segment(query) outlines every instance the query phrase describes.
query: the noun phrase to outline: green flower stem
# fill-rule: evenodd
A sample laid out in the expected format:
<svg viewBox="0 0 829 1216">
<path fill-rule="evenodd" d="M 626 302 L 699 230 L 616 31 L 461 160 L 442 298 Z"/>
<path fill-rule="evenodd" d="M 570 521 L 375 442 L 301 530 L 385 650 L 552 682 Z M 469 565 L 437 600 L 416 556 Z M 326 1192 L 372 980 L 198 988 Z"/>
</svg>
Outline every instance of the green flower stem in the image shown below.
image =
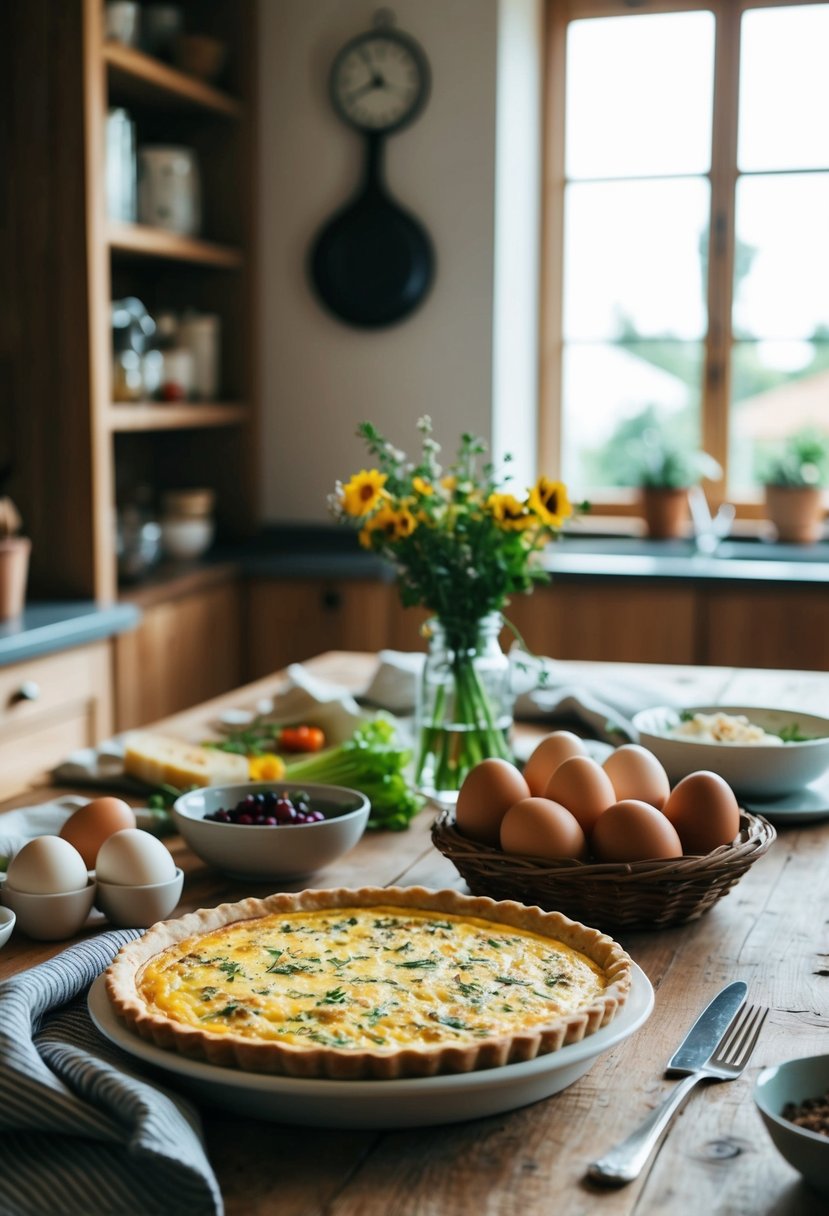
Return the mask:
<svg viewBox="0 0 829 1216">
<path fill-rule="evenodd" d="M 421 784 L 424 773 L 431 763 L 430 786 L 436 790 L 458 790 L 470 768 L 489 756 L 512 760 L 504 731 L 498 726 L 487 691 L 480 679 L 471 647 L 453 646 L 452 672 L 454 687 L 447 697 L 447 683 L 438 684 L 429 717 L 421 730 L 419 755 L 416 773 L 416 783 Z"/>
</svg>

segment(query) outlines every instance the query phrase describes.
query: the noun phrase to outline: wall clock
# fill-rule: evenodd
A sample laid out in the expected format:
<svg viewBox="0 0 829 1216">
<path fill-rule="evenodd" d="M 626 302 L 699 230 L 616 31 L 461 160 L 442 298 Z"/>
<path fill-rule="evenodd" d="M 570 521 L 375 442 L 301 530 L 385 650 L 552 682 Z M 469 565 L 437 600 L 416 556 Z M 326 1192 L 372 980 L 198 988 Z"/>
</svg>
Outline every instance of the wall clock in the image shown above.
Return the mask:
<svg viewBox="0 0 829 1216">
<path fill-rule="evenodd" d="M 328 309 L 342 321 L 363 328 L 381 328 L 403 320 L 425 299 L 434 278 L 435 260 L 432 243 L 422 223 L 395 201 L 386 187 L 383 168 L 386 137 L 403 129 L 417 118 L 428 101 L 431 79 L 427 58 L 416 41 L 396 28 L 389 10 L 381 10 L 375 17 L 373 28 L 348 41 L 334 59 L 329 80 L 329 95 L 334 111 L 364 139 L 364 172 L 358 191 L 321 229 L 311 248 L 310 271 L 315 290 Z"/>
</svg>

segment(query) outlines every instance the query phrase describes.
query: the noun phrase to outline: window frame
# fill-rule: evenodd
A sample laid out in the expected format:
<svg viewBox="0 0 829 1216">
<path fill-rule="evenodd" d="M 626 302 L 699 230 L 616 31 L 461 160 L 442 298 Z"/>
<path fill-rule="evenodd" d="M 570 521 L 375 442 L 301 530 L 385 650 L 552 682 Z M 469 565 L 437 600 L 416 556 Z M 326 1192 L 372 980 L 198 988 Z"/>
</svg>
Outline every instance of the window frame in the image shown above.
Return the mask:
<svg viewBox="0 0 829 1216">
<path fill-rule="evenodd" d="M 561 471 L 563 320 L 563 288 L 565 161 L 566 40 L 568 24 L 575 19 L 705 11 L 715 16 L 714 82 L 711 167 L 705 176 L 710 183 L 710 231 L 707 297 L 708 323 L 704 346 L 701 410 L 701 445 L 724 469 L 723 478 L 705 483 L 708 500 L 713 511 L 726 499 L 731 372 L 733 283 L 736 185 L 740 177 L 737 161 L 742 14 L 753 9 L 795 7 L 823 3 L 827 0 L 639 0 L 546 0 L 544 15 L 543 178 L 538 441 L 541 467 Z M 617 489 L 608 495 L 592 496 L 594 516 L 629 517 L 638 514 L 636 489 Z M 758 520 L 766 517 L 761 491 L 749 497 L 729 496 L 739 519 Z"/>
</svg>

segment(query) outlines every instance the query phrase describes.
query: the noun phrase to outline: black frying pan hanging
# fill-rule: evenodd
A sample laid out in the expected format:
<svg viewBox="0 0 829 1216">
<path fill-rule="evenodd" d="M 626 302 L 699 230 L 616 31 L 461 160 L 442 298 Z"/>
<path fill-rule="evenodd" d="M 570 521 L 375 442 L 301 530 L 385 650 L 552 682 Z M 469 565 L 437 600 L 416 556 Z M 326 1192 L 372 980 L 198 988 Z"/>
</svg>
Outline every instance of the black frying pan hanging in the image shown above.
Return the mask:
<svg viewBox="0 0 829 1216">
<path fill-rule="evenodd" d="M 337 317 L 356 326 L 370 328 L 388 326 L 405 318 L 422 302 L 433 282 L 435 261 L 432 243 L 423 225 L 411 214 L 395 203 L 385 188 L 382 178 L 382 136 L 373 134 L 366 137 L 366 168 L 362 186 L 353 199 L 328 222 L 319 234 L 312 249 L 311 266 L 312 279 L 320 298 Z"/>
<path fill-rule="evenodd" d="M 390 197 L 383 178 L 384 137 L 410 123 L 425 105 L 430 85 L 429 65 L 418 43 L 390 26 L 394 17 L 385 9 L 375 17 L 375 29 L 353 39 L 343 47 L 333 63 L 329 84 L 332 103 L 342 119 L 365 137 L 365 172 L 358 193 L 320 230 L 311 249 L 310 274 L 319 298 L 339 319 L 358 327 L 377 328 L 394 324 L 409 315 L 425 299 L 434 278 L 435 260 L 432 243 L 422 223 Z"/>
</svg>

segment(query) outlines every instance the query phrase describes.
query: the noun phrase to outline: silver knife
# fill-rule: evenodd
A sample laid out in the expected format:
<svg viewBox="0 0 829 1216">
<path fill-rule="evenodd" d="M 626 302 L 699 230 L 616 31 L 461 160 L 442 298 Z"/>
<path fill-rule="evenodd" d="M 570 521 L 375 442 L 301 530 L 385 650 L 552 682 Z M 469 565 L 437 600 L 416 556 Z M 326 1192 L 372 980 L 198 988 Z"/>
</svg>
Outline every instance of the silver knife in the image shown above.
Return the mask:
<svg viewBox="0 0 829 1216">
<path fill-rule="evenodd" d="M 665 1101 L 654 1110 L 630 1136 L 588 1167 L 587 1175 L 590 1180 L 605 1186 L 620 1186 L 632 1181 L 638 1176 L 670 1120 L 695 1083 L 705 1075 L 703 1069 L 714 1053 L 746 998 L 748 985 L 739 980 L 722 989 L 697 1018 L 667 1065 L 667 1075 L 686 1075 L 686 1080 L 675 1087 Z"/>
</svg>

